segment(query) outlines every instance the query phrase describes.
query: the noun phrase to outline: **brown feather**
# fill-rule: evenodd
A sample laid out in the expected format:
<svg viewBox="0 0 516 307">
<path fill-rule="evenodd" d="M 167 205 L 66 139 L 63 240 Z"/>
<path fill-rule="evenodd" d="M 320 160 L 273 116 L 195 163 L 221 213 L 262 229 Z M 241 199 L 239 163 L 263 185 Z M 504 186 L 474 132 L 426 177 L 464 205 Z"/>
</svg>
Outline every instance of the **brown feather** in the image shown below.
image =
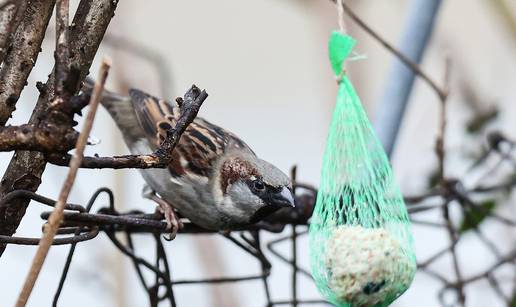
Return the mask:
<svg viewBox="0 0 516 307">
<path fill-rule="evenodd" d="M 247 149 L 249 152 L 254 154 L 250 148 L 245 143 L 232 133 L 203 119 L 198 117 L 186 129 L 179 141 L 173 153 L 169 168 L 172 175 L 176 177 L 191 173 L 202 176 L 208 177 L 215 161 L 222 155 L 229 146 L 234 146 Z M 132 99 L 133 106 L 139 122 L 144 131 L 149 141 L 156 149 L 166 136 L 167 130 L 174 127 L 179 117 L 179 107 L 171 104 L 167 101 L 158 99 L 139 90 L 132 90 L 129 92 Z"/>
<path fill-rule="evenodd" d="M 253 176 L 258 177 L 259 175 L 258 171 L 247 161 L 239 158 L 235 157 L 226 161 L 222 164 L 221 173 L 220 171 L 221 176 L 220 180 L 221 190 L 225 193 L 229 185 L 240 179 L 245 178 L 249 179 Z"/>
</svg>

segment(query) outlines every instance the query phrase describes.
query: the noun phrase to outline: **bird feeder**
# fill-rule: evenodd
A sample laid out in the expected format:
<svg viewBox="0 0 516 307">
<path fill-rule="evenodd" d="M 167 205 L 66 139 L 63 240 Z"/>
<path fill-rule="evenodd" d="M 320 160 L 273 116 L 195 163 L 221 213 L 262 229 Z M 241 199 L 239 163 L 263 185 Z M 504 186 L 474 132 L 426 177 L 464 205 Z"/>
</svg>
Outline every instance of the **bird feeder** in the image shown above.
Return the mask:
<svg viewBox="0 0 516 307">
<path fill-rule="evenodd" d="M 334 31 L 329 41 L 329 55 L 332 68 L 338 80 L 338 93 L 324 155 L 320 185 L 315 208 L 310 225 L 310 246 L 312 274 L 319 290 L 326 299 L 338 306 L 347 306 L 351 307 L 372 306 L 376 307 L 387 306 L 402 294 L 410 286 L 416 270 L 415 256 L 413 250 L 408 214 L 401 194 L 392 172 L 387 156 L 374 132 L 358 97 L 343 68 L 344 61 L 350 54 L 356 41 L 350 36 Z"/>
</svg>

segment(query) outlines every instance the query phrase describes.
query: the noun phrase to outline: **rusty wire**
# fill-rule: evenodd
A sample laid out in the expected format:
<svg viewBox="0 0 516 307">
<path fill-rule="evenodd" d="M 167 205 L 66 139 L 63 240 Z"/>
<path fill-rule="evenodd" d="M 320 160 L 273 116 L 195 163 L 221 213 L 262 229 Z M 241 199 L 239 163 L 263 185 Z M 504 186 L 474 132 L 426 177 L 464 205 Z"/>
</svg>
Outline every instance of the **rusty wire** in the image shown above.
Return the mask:
<svg viewBox="0 0 516 307">
<path fill-rule="evenodd" d="M 298 299 L 297 284 L 300 277 L 312 279 L 308 269 L 301 266 L 297 259 L 298 251 L 296 242 L 306 236 L 317 190 L 309 185 L 295 183 L 296 201 L 298 206 L 291 210 L 279 211 L 260 223 L 251 227 L 230 233 L 219 233 L 203 229 L 187 221 L 180 234 L 206 234 L 221 235 L 255 259 L 260 263 L 260 271 L 254 274 L 190 280 L 174 280 L 170 272 L 170 265 L 163 244 L 161 235 L 166 232 L 167 225 L 160 213 L 149 214 L 138 211 L 120 213 L 115 208 L 115 201 L 112 191 L 107 188 L 98 189 L 91 197 L 86 206 L 67 204 L 63 222 L 58 233 L 59 237 L 54 240 L 55 245 L 70 244 L 70 248 L 53 301 L 53 307 L 57 304 L 68 274 L 77 243 L 93 239 L 101 232 L 105 233 L 115 247 L 132 261 L 141 285 L 149 299 L 149 306 L 157 306 L 159 302 L 167 301 L 170 306 L 176 306 L 174 287 L 184 285 L 234 283 L 255 280 L 262 280 L 267 306 L 314 304 L 325 303 L 319 299 Z M 444 248 L 437 251 L 431 256 L 418 262 L 418 270 L 441 282 L 442 286 L 437 294 L 442 306 L 452 306 L 460 303 L 459 301 L 447 302 L 448 292 L 457 294 L 460 289 L 465 289 L 471 284 L 485 279 L 494 291 L 509 307 L 513 297 L 503 291 L 495 271 L 506 265 L 512 265 L 516 268 L 516 250 L 504 255 L 495 244 L 488 239 L 480 225 L 475 225 L 471 233 L 479 238 L 480 242 L 492 252 L 496 259 L 495 263 L 489 265 L 482 271 L 474 275 L 466 275 L 452 280 L 431 268 L 432 264 L 444 257 L 455 253 L 463 234 L 448 216 L 443 216 L 444 222 L 429 221 L 419 217 L 426 212 L 454 207 L 461 209 L 464 219 L 472 219 L 474 214 L 487 214 L 492 221 L 511 227 L 516 226 L 516 221 L 495 212 L 486 213 L 476 200 L 478 196 L 483 196 L 502 191 L 509 191 L 514 188 L 516 181 L 513 176 L 496 184 L 488 185 L 482 182 L 469 189 L 464 188 L 459 179 L 446 179 L 445 184 L 420 195 L 406 198 L 408 208 L 414 225 L 434 228 L 438 230 L 450 228 L 457 237 Z M 285 225 L 290 225 L 291 232 L 264 244 L 269 253 L 290 267 L 292 271 L 292 297 L 288 300 L 276 301 L 271 297 L 268 280 L 272 267 L 270 262 L 262 248 L 261 231 L 266 231 L 278 233 L 285 232 Z M 156 256 L 153 263 L 138 256 L 132 236 L 139 233 L 148 233 L 154 240 L 156 247 Z M 0 201 L 0 206 L 4 206 L 16 198 L 31 199 L 35 203 L 51 206 L 55 204 L 54 200 L 29 191 L 18 190 L 10 193 Z M 505 138 L 491 146 L 487 154 L 497 156 L 502 160 L 516 165 L 516 159 L 507 151 L 513 149 L 512 145 L 503 151 L 501 143 L 513 144 Z M 14 237 L 0 236 L 0 242 L 21 245 L 33 245 L 38 243 L 39 238 Z M 96 213 L 90 212 L 100 194 L 106 194 L 109 199 L 109 206 L 98 209 Z M 292 248 L 289 256 L 281 254 L 276 246 L 290 241 Z M 114 235 L 118 232 L 123 232 L 127 240 L 125 245 Z M 150 271 L 154 277 L 153 281 L 146 280 L 143 273 L 144 269 Z M 483 163 L 474 162 L 473 170 L 481 167 Z M 43 212 L 40 216 L 44 219 L 48 218 L 50 212 Z M 516 288 L 516 281 L 512 280 L 512 287 Z M 492 172 L 493 168 L 488 168 L 485 172 Z M 516 173 L 516 167 L 512 170 Z M 291 175 L 295 178 L 295 172 Z"/>
<path fill-rule="evenodd" d="M 268 281 L 271 271 L 271 264 L 265 255 L 261 247 L 261 231 L 281 232 L 286 225 L 278 221 L 287 219 L 291 222 L 301 223 L 305 225 L 308 218 L 300 208 L 311 207 L 313 203 L 306 204 L 298 207 L 297 211 L 284 213 L 280 212 L 268 222 L 258 224 L 236 232 L 228 233 L 219 233 L 203 229 L 191 223 L 186 223 L 180 234 L 202 234 L 211 233 L 217 235 L 221 235 L 258 261 L 261 267 L 260 272 L 250 275 L 219 277 L 219 278 L 172 280 L 169 263 L 162 241 L 161 234 L 167 232 L 167 225 L 160 213 L 148 214 L 138 211 L 120 213 L 115 209 L 113 192 L 107 188 L 101 188 L 94 192 L 86 206 L 74 204 L 67 204 L 63 222 L 58 233 L 59 237 L 54 240 L 54 245 L 71 244 L 53 300 L 52 306 L 57 306 L 69 271 L 77 243 L 93 239 L 101 232 L 105 233 L 115 247 L 132 261 L 141 285 L 148 295 L 150 306 L 156 306 L 160 302 L 165 300 L 169 302 L 170 306 L 177 306 L 172 287 L 182 285 L 231 283 L 255 280 L 262 280 L 268 306 L 289 304 L 293 302 L 300 304 L 312 304 L 325 302 L 320 300 L 299 300 L 295 298 L 291 301 L 273 301 L 270 294 Z M 138 233 L 149 233 L 153 238 L 156 245 L 156 256 L 154 264 L 138 256 L 131 236 Z M 22 190 L 17 190 L 10 193 L 0 201 L 0 206 L 7 206 L 14 198 L 24 198 L 43 205 L 52 207 L 56 201 L 33 192 Z M 14 237 L 0 236 L 0 242 L 19 245 L 37 245 L 41 238 Z M 90 212 L 98 197 L 103 193 L 107 194 L 109 199 L 109 206 L 98 209 L 95 214 Z M 144 268 L 154 274 L 153 284 L 149 284 L 143 273 Z M 127 244 L 122 243 L 115 235 L 116 232 L 123 232 L 127 239 Z M 297 198 L 298 203 L 308 200 L 311 202 L 316 198 L 303 195 Z M 307 185 L 301 185 L 297 188 L 314 192 L 314 188 Z M 49 216 L 50 212 L 42 212 L 41 217 L 46 220 Z"/>
</svg>

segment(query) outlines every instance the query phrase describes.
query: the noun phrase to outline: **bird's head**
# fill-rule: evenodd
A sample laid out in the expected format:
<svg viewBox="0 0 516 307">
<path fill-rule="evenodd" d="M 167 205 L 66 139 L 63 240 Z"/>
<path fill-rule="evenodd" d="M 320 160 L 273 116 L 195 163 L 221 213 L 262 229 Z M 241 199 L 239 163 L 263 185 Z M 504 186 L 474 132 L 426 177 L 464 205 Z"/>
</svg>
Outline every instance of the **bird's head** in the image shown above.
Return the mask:
<svg viewBox="0 0 516 307">
<path fill-rule="evenodd" d="M 284 207 L 295 207 L 292 191 L 292 186 L 289 177 L 273 165 L 266 161 L 257 158 L 254 154 L 246 152 L 235 152 L 229 154 L 224 157 L 219 165 L 218 176 L 218 187 L 221 194 L 220 201 L 218 203 L 219 210 L 231 212 L 231 216 L 240 215 L 242 224 L 256 223 L 268 215 Z"/>
</svg>

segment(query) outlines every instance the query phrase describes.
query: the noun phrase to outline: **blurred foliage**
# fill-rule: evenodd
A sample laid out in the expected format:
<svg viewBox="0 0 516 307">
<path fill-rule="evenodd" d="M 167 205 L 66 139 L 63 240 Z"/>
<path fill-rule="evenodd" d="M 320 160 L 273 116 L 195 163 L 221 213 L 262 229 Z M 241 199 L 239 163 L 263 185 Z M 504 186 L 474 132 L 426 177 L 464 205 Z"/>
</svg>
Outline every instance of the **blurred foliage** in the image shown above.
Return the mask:
<svg viewBox="0 0 516 307">
<path fill-rule="evenodd" d="M 469 133 L 473 134 L 481 132 L 486 126 L 488 124 L 498 117 L 499 112 L 498 108 L 495 107 L 485 111 L 484 112 L 480 112 L 477 114 L 467 122 L 466 127 L 466 131 Z"/>
<path fill-rule="evenodd" d="M 459 228 L 459 232 L 462 233 L 476 228 L 484 221 L 486 217 L 490 215 L 496 207 L 497 203 L 495 200 L 491 199 L 492 200 L 487 200 L 476 206 L 475 205 L 475 209 L 471 209 L 465 212 L 466 216 L 463 216 L 463 219 Z"/>
<path fill-rule="evenodd" d="M 491 1 L 486 1 L 486 3 L 491 5 L 495 9 L 497 13 L 499 13 L 506 25 L 509 31 L 511 31 L 512 35 L 516 38 L 516 13 L 511 8 L 510 3 L 514 0 L 495 0 Z"/>
<path fill-rule="evenodd" d="M 437 186 L 439 182 L 439 170 L 436 168 L 432 170 L 428 176 L 427 180 L 427 184 L 428 188 L 432 188 Z"/>
</svg>

